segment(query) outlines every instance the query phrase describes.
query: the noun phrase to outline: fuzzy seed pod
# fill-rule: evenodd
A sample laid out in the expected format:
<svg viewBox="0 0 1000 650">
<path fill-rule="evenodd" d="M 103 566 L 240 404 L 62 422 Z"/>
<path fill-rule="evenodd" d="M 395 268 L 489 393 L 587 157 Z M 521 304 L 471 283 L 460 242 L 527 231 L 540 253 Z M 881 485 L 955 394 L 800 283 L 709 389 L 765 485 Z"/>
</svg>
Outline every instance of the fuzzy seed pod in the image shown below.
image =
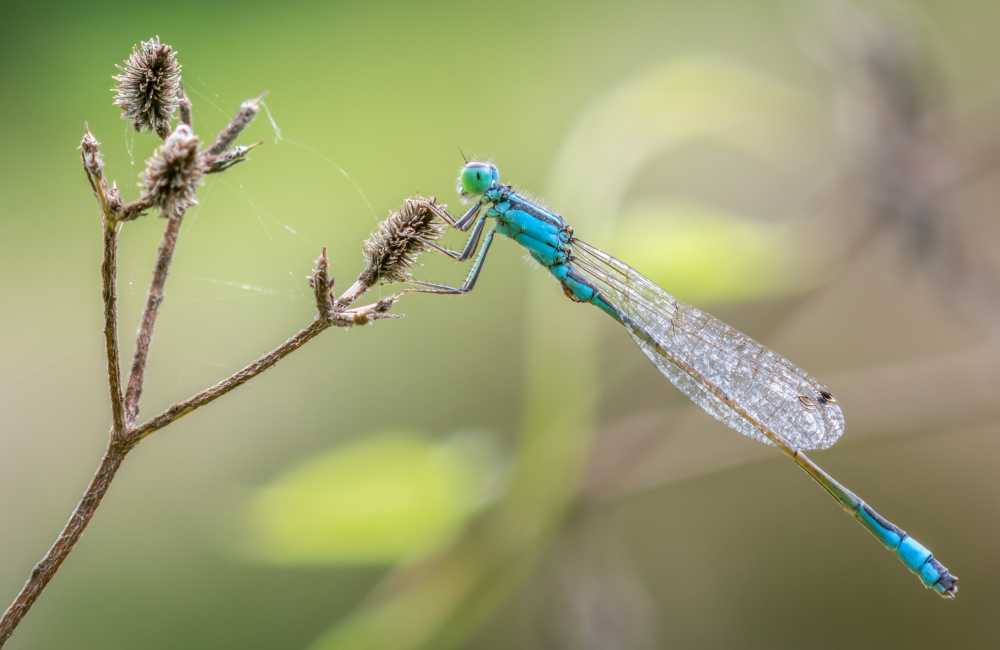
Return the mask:
<svg viewBox="0 0 1000 650">
<path fill-rule="evenodd" d="M 116 95 L 114 104 L 123 110 L 122 118 L 131 120 L 135 131 L 154 131 L 164 140 L 171 132 L 170 122 L 179 103 L 177 92 L 180 79 L 180 64 L 175 61 L 176 54 L 169 45 L 161 44 L 157 36 L 149 41 L 141 43 L 141 48 L 134 46 L 132 54 L 123 67 L 115 65 L 123 73 L 112 77 L 119 83 L 112 90 Z"/>
<path fill-rule="evenodd" d="M 198 148 L 199 141 L 189 126 L 181 123 L 148 160 L 146 168 L 140 176 L 140 187 L 142 191 L 140 202 L 149 207 L 159 208 L 162 216 L 170 218 L 181 214 L 196 202 L 196 187 L 201 184 L 206 167 L 203 157 L 199 155 Z"/>
<path fill-rule="evenodd" d="M 439 239 L 445 233 L 445 224 L 437 218 L 427 204 L 434 205 L 433 198 L 428 201 L 408 199 L 400 211 L 391 213 L 389 217 L 379 225 L 379 229 L 363 244 L 363 254 L 366 261 L 366 268 L 359 277 L 359 281 L 369 286 L 379 283 L 384 284 L 404 281 L 408 279 L 417 256 L 429 248 L 425 242 Z"/>
</svg>

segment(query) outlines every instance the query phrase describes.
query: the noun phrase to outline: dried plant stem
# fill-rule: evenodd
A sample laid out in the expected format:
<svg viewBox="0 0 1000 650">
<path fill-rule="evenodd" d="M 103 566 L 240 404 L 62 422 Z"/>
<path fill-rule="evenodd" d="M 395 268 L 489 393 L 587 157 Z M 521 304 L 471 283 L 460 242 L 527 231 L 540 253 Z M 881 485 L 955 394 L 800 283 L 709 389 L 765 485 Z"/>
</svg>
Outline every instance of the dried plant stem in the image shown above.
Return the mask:
<svg viewBox="0 0 1000 650">
<path fill-rule="evenodd" d="M 345 308 L 372 285 L 356 286 L 346 302 L 336 301 L 330 290 L 332 281 L 327 272 L 328 264 L 325 248 L 318 261 L 316 270 L 310 281 L 316 291 L 317 314 L 311 323 L 282 344 L 226 379 L 188 399 L 171 406 L 139 427 L 133 426 L 134 413 L 120 425 L 117 414 L 107 450 L 99 468 L 70 519 L 45 557 L 36 565 L 18 596 L 0 620 L 0 649 L 75 546 L 107 491 L 113 478 L 128 452 L 147 436 L 224 395 L 277 364 L 281 360 L 332 326 L 345 327 L 368 324 L 375 320 L 396 317 L 388 312 L 399 296 L 393 296 L 368 305 L 351 309 Z M 106 341 L 108 350 L 109 381 L 112 393 L 112 403 L 119 405 L 117 413 L 122 413 L 121 384 L 117 361 L 118 349 L 115 311 L 117 304 L 114 282 L 116 277 L 117 224 L 110 223 L 105 229 L 105 246 L 102 270 Z M 167 272 L 177 236 L 178 219 L 170 219 L 164 234 L 142 324 L 137 336 L 136 361 L 140 360 L 139 341 L 144 341 L 145 348 L 137 374 L 133 363 L 133 377 L 139 388 L 134 392 L 136 403 L 141 392 L 143 371 Z"/>
<path fill-rule="evenodd" d="M 66 525 L 56 541 L 45 556 L 33 569 L 28 580 L 15 600 L 0 619 L 0 648 L 4 645 L 82 535 L 106 493 L 125 456 L 130 448 L 113 438 L 90 484 Z"/>
<path fill-rule="evenodd" d="M 374 304 L 334 313 L 327 304 L 311 323 L 281 345 L 235 374 L 185 401 L 170 406 L 162 413 L 139 427 L 129 425 L 116 436 L 113 430 L 107 451 L 95 475 L 74 512 L 55 543 L 46 555 L 36 566 L 16 599 L 0 620 L 0 649 L 7 640 L 78 541 L 108 489 L 113 478 L 128 452 L 144 438 L 200 407 L 210 403 L 270 368 L 331 326 L 363 325 L 377 319 L 394 317 L 386 312 L 396 298 L 391 298 Z"/>
<path fill-rule="evenodd" d="M 192 127 L 192 104 L 190 100 L 187 96 L 184 89 L 183 80 L 179 81 L 177 96 L 179 111 L 179 122 Z"/>
<path fill-rule="evenodd" d="M 206 148 L 205 154 L 209 156 L 216 156 L 222 153 L 233 144 L 238 136 L 254 118 L 259 110 L 260 104 L 267 93 L 266 91 L 256 98 L 244 101 L 241 105 L 239 112 L 219 134 L 215 140 Z"/>
<path fill-rule="evenodd" d="M 364 293 L 370 289 L 371 285 L 359 279 L 352 284 L 340 297 L 335 303 L 334 309 L 341 309 L 345 306 L 350 304 L 356 300 Z"/>
<path fill-rule="evenodd" d="M 152 279 L 136 340 L 136 344 L 127 388 L 125 395 L 125 417 L 128 424 L 134 423 L 138 410 L 144 379 L 144 374 L 159 308 L 163 301 L 164 289 L 182 221 L 183 214 L 179 213 L 168 218 L 158 252 Z"/>
<path fill-rule="evenodd" d="M 392 302 L 333 314 L 332 297 L 327 290 L 317 294 L 318 315 L 313 323 L 284 344 L 230 378 L 178 405 L 139 428 L 134 427 L 152 338 L 184 212 L 204 169 L 200 157 L 188 162 L 180 159 L 198 144 L 188 125 L 177 128 L 181 137 L 174 144 L 170 138 L 144 174 L 148 191 L 137 201 L 124 206 L 116 188 L 108 186 L 97 141 L 87 128 L 81 145 L 83 166 L 92 189 L 100 205 L 104 230 L 101 270 L 107 367 L 113 422 L 106 453 L 93 479 L 63 530 L 44 558 L 36 565 L 17 597 L 0 619 L 0 649 L 4 645 L 81 537 L 126 455 L 141 439 L 170 422 L 219 397 L 270 367 L 331 325 L 362 324 L 374 319 L 392 317 L 385 313 Z M 135 351 L 128 383 L 123 395 L 117 315 L 117 241 L 121 223 L 133 220 L 155 205 L 162 209 L 167 219 L 136 340 Z M 216 142 L 231 142 L 256 114 L 257 99 L 245 103 L 242 110 Z M 326 287 L 332 283 L 326 273 L 325 250 L 317 270 L 324 277 L 314 280 Z M 182 125 L 190 122 L 190 103 L 181 92 Z M 245 159 L 245 147 L 243 153 L 233 158 L 235 162 Z M 166 129 L 159 123 L 157 132 Z"/>
<path fill-rule="evenodd" d="M 0 619 L 0 647 L 3 646 L 74 547 L 92 518 L 131 446 L 124 439 L 125 427 L 117 327 L 117 298 L 116 293 L 118 224 L 105 214 L 103 255 L 101 269 L 105 324 L 105 338 L 113 420 L 108 448 L 94 477 L 60 535 L 44 557 L 34 568 L 18 596 Z"/>
<path fill-rule="evenodd" d="M 104 225 L 104 243 L 101 269 L 102 283 L 102 296 L 104 307 L 104 326 L 109 384 L 113 421 L 112 437 L 121 437 L 125 428 L 125 423 L 118 335 L 116 281 L 117 273 L 117 240 L 119 227 L 117 223 L 105 216 Z"/>
<path fill-rule="evenodd" d="M 222 396 L 275 365 L 282 359 L 296 350 L 329 327 L 331 323 L 318 315 L 312 322 L 280 346 L 226 379 L 188 399 L 170 406 L 161 413 L 128 433 L 128 440 L 136 442 L 142 439 L 202 406 L 207 404 Z"/>
<path fill-rule="evenodd" d="M 301 347 L 328 328 L 335 325 L 344 327 L 365 324 L 379 318 L 394 318 L 391 314 L 384 313 L 396 298 L 394 297 L 381 302 L 350 310 L 333 313 L 330 319 L 320 314 L 311 323 L 281 345 L 226 379 L 186 400 L 172 405 L 145 423 L 128 431 L 126 438 L 130 444 L 134 444 L 156 431 L 224 395 L 274 366 L 282 359 Z"/>
<path fill-rule="evenodd" d="M 100 205 L 104 231 L 101 270 L 107 368 L 113 420 L 108 446 L 97 472 L 55 543 L 33 570 L 16 599 L 0 619 L 0 645 L 1 649 L 79 540 L 101 502 L 126 455 L 145 437 L 224 395 L 262 373 L 330 327 L 350 327 L 397 316 L 389 313 L 398 295 L 362 307 L 348 308 L 365 292 L 379 282 L 405 281 L 416 257 L 443 233 L 444 226 L 437 222 L 434 199 L 410 198 L 399 213 L 394 213 L 363 248 L 368 266 L 351 288 L 338 300 L 333 294 L 326 249 L 322 251 L 310 280 L 316 300 L 316 315 L 311 323 L 285 342 L 221 382 L 163 411 L 140 426 L 135 426 L 152 339 L 185 210 L 195 201 L 195 190 L 205 172 L 220 172 L 243 160 L 254 145 L 229 148 L 257 113 L 263 96 L 242 103 L 240 111 L 207 150 L 198 152 L 198 139 L 190 128 L 191 106 L 182 89 L 174 96 L 180 81 L 170 48 L 153 39 L 135 51 L 122 70 L 118 100 L 137 129 L 155 130 L 165 140 L 141 174 L 142 197 L 125 206 L 115 185 L 106 181 L 98 142 L 87 128 L 81 144 L 81 160 L 92 189 Z M 167 218 L 138 331 L 127 385 L 123 391 L 117 315 L 117 247 L 120 224 L 133 220 L 155 206 Z M 181 123 L 169 133 L 170 115 L 179 104 Z M 147 68 L 156 64 L 164 69 L 151 85 Z"/>
</svg>

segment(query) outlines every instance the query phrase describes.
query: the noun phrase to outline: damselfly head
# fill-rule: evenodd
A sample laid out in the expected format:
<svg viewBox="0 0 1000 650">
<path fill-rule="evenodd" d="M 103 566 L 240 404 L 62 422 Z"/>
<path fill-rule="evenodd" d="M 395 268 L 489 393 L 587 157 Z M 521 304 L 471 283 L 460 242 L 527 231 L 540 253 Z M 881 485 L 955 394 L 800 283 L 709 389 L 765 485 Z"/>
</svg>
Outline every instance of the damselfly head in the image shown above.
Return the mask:
<svg viewBox="0 0 1000 650">
<path fill-rule="evenodd" d="M 461 170 L 459 178 L 459 192 L 464 197 L 478 196 L 483 194 L 499 181 L 499 175 L 496 166 L 490 163 L 482 162 L 468 162 Z"/>
</svg>

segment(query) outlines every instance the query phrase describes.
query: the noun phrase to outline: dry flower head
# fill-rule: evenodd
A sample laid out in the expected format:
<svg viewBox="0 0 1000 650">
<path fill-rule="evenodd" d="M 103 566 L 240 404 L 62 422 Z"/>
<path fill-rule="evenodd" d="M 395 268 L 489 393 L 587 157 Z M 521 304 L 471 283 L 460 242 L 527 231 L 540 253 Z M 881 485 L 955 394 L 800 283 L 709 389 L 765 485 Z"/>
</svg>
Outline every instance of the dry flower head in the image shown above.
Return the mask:
<svg viewBox="0 0 1000 650">
<path fill-rule="evenodd" d="M 112 90 L 116 95 L 114 104 L 123 110 L 122 118 L 132 120 L 132 127 L 137 131 L 154 131 L 164 140 L 171 132 L 170 122 L 179 103 L 178 94 L 181 65 L 175 60 L 176 54 L 169 45 L 160 43 L 157 36 L 134 47 L 131 56 L 124 63 L 124 67 L 115 65 L 123 73 L 112 78 L 119 83 Z"/>
<path fill-rule="evenodd" d="M 175 130 L 153 154 L 147 162 L 146 168 L 140 176 L 141 201 L 145 206 L 160 208 L 161 216 L 170 217 L 180 215 L 196 202 L 196 188 L 202 181 L 206 168 L 205 162 L 198 150 L 199 141 L 188 125 L 180 124 Z"/>
<path fill-rule="evenodd" d="M 427 243 L 441 238 L 445 231 L 445 224 L 438 219 L 430 206 L 435 203 L 433 198 L 429 200 L 407 199 L 400 211 L 391 213 L 388 218 L 379 225 L 379 230 L 363 243 L 363 254 L 366 261 L 366 268 L 359 277 L 359 281 L 371 286 L 377 282 L 382 284 L 406 281 L 418 255 L 428 249 Z"/>
</svg>

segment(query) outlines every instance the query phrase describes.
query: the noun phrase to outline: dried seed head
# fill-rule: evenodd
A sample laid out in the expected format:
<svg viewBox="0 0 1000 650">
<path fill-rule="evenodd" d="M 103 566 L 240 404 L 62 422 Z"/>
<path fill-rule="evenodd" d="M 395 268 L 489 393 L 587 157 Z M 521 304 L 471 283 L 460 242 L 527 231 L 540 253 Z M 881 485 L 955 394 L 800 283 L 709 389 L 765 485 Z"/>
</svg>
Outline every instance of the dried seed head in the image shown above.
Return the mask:
<svg viewBox="0 0 1000 650">
<path fill-rule="evenodd" d="M 424 200 L 419 197 L 415 199 L 407 199 L 401 211 L 391 213 L 388 218 L 379 225 L 379 229 L 363 244 L 363 252 L 366 262 L 366 268 L 357 279 L 368 286 L 378 283 L 402 282 L 410 278 L 410 271 L 418 255 L 428 249 L 427 242 L 439 239 L 445 233 L 445 224 L 437 219 L 431 207 L 435 205 L 435 199 Z"/>
<path fill-rule="evenodd" d="M 99 150 L 100 142 L 89 132 L 89 128 L 85 123 L 85 133 L 80 146 L 82 153 L 82 163 L 95 196 L 100 204 L 105 217 L 110 217 L 115 208 L 110 199 L 110 194 L 104 172 L 104 162 Z"/>
<path fill-rule="evenodd" d="M 115 65 L 123 73 L 112 77 L 119 83 L 112 90 L 116 95 L 114 104 L 124 110 L 122 118 L 131 120 L 135 131 L 155 131 L 164 140 L 171 132 L 170 122 L 179 102 L 177 95 L 181 65 L 175 61 L 176 54 L 169 45 L 161 44 L 157 36 L 149 41 L 141 43 L 141 49 L 134 45 L 132 54 L 123 67 Z"/>
<path fill-rule="evenodd" d="M 108 192 L 108 208 L 113 214 L 118 215 L 122 212 L 124 205 L 122 198 L 115 182 L 113 182 L 112 186 Z"/>
<path fill-rule="evenodd" d="M 85 123 L 85 133 L 79 148 L 82 152 L 82 158 L 85 171 L 90 175 L 94 177 L 103 178 L 103 174 L 104 162 L 99 150 L 100 142 L 89 132 L 89 128 Z"/>
<path fill-rule="evenodd" d="M 161 209 L 161 216 L 170 217 L 179 215 L 196 202 L 196 188 L 201 182 L 206 169 L 205 163 L 198 151 L 198 139 L 188 125 L 180 124 L 175 130 L 153 154 L 147 162 L 146 168 L 140 176 L 140 186 L 142 193 L 139 201 L 149 207 L 155 207 Z"/>
</svg>

